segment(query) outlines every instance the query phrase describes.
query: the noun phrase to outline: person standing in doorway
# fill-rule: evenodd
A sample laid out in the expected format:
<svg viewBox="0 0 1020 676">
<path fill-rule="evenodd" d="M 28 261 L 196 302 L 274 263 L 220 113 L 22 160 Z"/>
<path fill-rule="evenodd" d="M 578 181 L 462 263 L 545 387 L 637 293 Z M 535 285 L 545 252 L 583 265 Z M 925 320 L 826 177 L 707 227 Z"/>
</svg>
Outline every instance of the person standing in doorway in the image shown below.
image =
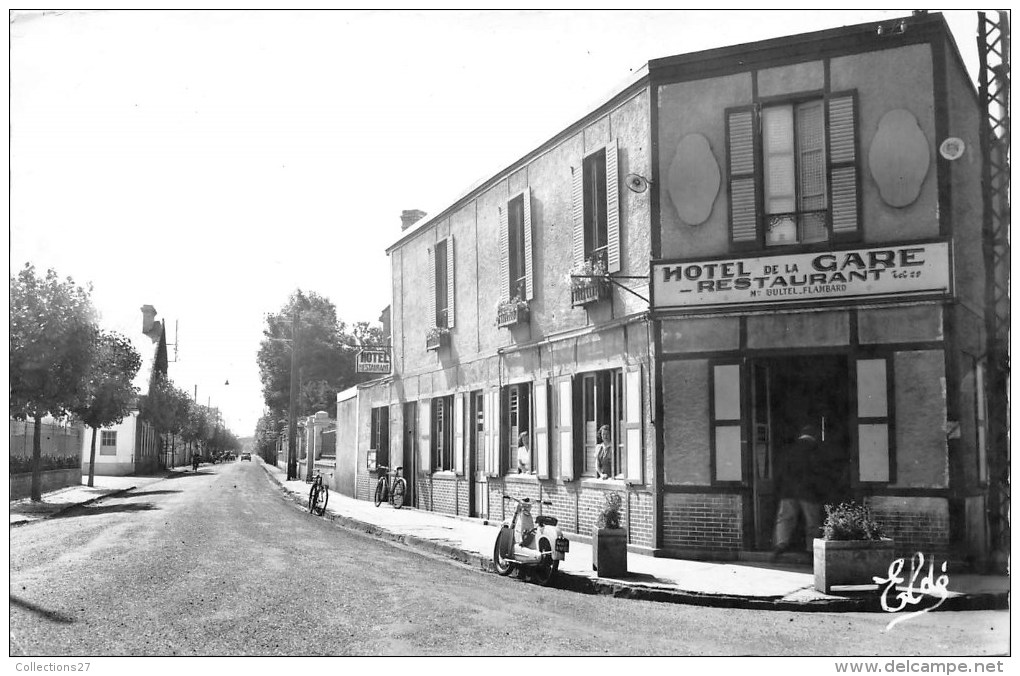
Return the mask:
<svg viewBox="0 0 1020 676">
<path fill-rule="evenodd" d="M 777 457 L 776 489 L 779 502 L 775 522 L 775 533 L 773 557 L 788 551 L 799 518 L 803 518 L 806 551 L 812 551 L 814 538 L 820 535 L 822 509 L 821 504 L 824 494 L 824 461 L 819 452 L 819 433 L 816 425 L 808 424 L 801 427 L 797 439 Z"/>
</svg>

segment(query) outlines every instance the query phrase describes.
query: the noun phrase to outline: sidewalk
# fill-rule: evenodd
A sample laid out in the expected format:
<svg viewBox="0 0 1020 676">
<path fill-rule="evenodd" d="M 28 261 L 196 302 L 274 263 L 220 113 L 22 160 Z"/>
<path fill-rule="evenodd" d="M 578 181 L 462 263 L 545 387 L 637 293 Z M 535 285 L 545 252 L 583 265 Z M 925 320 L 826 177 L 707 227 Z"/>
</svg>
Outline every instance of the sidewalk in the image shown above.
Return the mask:
<svg viewBox="0 0 1020 676">
<path fill-rule="evenodd" d="M 753 562 L 717 563 L 655 557 L 628 552 L 628 577 L 619 579 L 601 578 L 591 570 L 591 545 L 572 538 L 566 560 L 561 562 L 555 586 L 576 591 L 647 600 L 730 608 L 842 612 L 883 612 L 876 592 L 827 595 L 814 590 L 814 577 L 809 565 L 797 566 Z M 331 490 L 325 517 L 343 526 L 492 571 L 492 551 L 497 528 L 477 520 L 406 508 L 396 510 L 386 504 L 376 508 L 373 502 L 357 500 Z M 1007 576 L 969 575 L 950 575 L 949 596 L 937 610 L 1008 609 L 1010 582 Z M 286 481 L 286 470 L 256 460 L 294 502 L 306 507 L 309 485 L 302 480 Z M 937 597 L 929 597 L 912 609 L 918 610 L 936 605 Z M 890 592 L 889 602 L 897 605 L 896 594 Z"/>
<path fill-rule="evenodd" d="M 83 477 L 81 486 L 72 486 L 44 493 L 40 502 L 33 502 L 29 497 L 9 502 L 10 527 L 27 525 L 52 516 L 71 508 L 94 502 L 103 498 L 122 494 L 132 489 L 141 488 L 166 479 L 170 475 L 170 471 L 151 476 L 94 476 L 93 487 L 86 486 L 87 476 Z"/>
</svg>

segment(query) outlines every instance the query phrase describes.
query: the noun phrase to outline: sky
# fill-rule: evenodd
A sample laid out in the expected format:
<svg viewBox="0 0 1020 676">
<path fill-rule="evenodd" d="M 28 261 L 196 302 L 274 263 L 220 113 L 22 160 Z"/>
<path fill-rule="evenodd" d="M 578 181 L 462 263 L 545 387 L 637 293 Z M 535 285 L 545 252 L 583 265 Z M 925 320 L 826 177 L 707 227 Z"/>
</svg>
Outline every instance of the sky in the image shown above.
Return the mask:
<svg viewBox="0 0 1020 676">
<path fill-rule="evenodd" d="M 171 378 L 177 386 L 220 410 L 227 425 L 238 437 L 250 436 L 264 408 L 256 358 L 267 313 L 277 312 L 297 288 L 329 297 L 343 322 L 376 321 L 391 299 L 388 247 L 400 237 L 400 211 L 411 208 L 438 214 L 473 184 L 499 171 L 593 109 L 650 59 L 907 15 L 910 10 L 804 11 L 534 11 L 32 11 L 12 13 L 10 24 L 10 273 L 28 263 L 90 285 L 102 328 L 128 335 L 147 361 L 155 348 L 141 332 L 141 305 L 152 304 L 167 323 Z M 976 11 L 944 11 L 973 80 L 977 77 Z"/>
</svg>

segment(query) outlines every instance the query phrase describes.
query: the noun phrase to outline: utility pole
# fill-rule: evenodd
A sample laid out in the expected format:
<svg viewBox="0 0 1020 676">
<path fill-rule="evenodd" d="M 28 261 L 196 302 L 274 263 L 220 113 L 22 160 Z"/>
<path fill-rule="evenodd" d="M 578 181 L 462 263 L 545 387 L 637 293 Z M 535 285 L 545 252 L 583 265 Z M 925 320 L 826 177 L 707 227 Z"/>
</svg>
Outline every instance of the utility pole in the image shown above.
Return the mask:
<svg viewBox="0 0 1020 676">
<path fill-rule="evenodd" d="M 296 435 L 297 431 L 297 391 L 298 387 L 299 329 L 300 314 L 299 305 L 295 303 L 292 322 L 291 359 L 290 389 L 289 406 L 288 458 L 287 471 L 287 480 L 297 479 Z"/>
</svg>

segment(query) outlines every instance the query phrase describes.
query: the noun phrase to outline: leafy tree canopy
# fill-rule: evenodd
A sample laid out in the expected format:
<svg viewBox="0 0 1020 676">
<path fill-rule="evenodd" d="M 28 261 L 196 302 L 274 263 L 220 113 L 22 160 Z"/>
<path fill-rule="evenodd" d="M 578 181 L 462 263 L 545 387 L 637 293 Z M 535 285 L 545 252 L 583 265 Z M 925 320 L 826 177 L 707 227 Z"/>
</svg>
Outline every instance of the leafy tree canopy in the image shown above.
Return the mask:
<svg viewBox="0 0 1020 676">
<path fill-rule="evenodd" d="M 141 357 L 127 338 L 120 334 L 112 332 L 98 331 L 94 334 L 93 359 L 82 392 L 82 397 L 70 410 L 86 425 L 91 428 L 105 427 L 121 422 L 130 410 L 137 397 L 137 391 L 132 382 L 141 365 Z"/>
<path fill-rule="evenodd" d="M 10 415 L 18 420 L 48 414 L 61 417 L 87 397 L 87 376 L 91 369 L 96 335 L 95 312 L 90 299 L 91 288 L 80 287 L 69 277 L 62 281 L 54 270 L 48 270 L 43 277 L 38 276 L 33 265 L 27 264 L 17 275 L 10 278 Z"/>
<path fill-rule="evenodd" d="M 267 315 L 264 337 L 257 356 L 265 401 L 274 418 L 285 417 L 289 409 L 291 362 L 295 316 L 297 321 L 299 384 L 296 416 L 310 415 L 319 410 L 334 412 L 337 393 L 357 383 L 375 377 L 370 374 L 356 374 L 355 369 L 356 352 L 360 344 L 382 344 L 382 330 L 365 322 L 357 322 L 349 330 L 346 323 L 338 318 L 335 306 L 329 299 L 314 292 L 305 293 L 299 289 L 293 293 L 278 313 Z"/>
</svg>

